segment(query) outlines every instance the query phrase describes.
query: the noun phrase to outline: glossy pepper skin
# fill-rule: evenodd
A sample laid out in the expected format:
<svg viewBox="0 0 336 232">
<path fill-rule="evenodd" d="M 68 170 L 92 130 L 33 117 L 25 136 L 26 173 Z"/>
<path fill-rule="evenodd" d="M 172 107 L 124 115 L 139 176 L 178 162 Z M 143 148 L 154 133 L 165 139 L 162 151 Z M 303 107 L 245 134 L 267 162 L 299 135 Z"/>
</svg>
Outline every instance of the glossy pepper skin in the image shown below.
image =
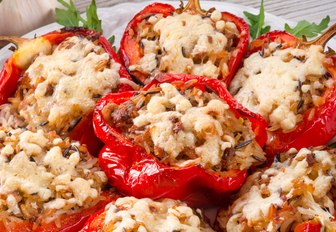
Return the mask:
<svg viewBox="0 0 336 232">
<path fill-rule="evenodd" d="M 106 213 L 104 210 L 101 210 L 90 217 L 87 221 L 85 225 L 80 231 L 81 232 L 99 232 L 104 222 Z"/>
<path fill-rule="evenodd" d="M 109 202 L 115 199 L 115 195 L 110 192 L 104 192 L 102 195 L 104 198 L 97 204 L 91 207 L 82 210 L 76 213 L 67 215 L 62 215 L 60 218 L 60 225 L 58 226 L 53 222 L 48 223 L 39 225 L 36 227 L 28 221 L 7 223 L 6 227 L 1 220 L 0 222 L 0 231 L 21 232 L 76 232 L 80 230 L 85 224 L 92 215 L 96 213 L 101 211 Z"/>
<path fill-rule="evenodd" d="M 168 4 L 154 3 L 146 7 L 141 11 L 135 15 L 133 19 L 128 23 L 121 41 L 119 53 L 121 61 L 127 69 L 130 65 L 137 64 L 140 59 L 141 59 L 142 55 L 141 47 L 139 41 L 137 41 L 137 34 L 139 33 L 137 28 L 139 23 L 143 20 L 149 17 L 154 14 L 162 14 L 164 18 L 170 16 L 177 10 L 172 6 Z M 219 76 L 218 79 L 223 80 L 227 84 L 229 84 L 239 66 L 241 61 L 247 50 L 249 41 L 249 28 L 246 22 L 242 19 L 230 13 L 226 12 L 222 12 L 222 20 L 233 22 L 237 27 L 240 33 L 240 36 L 237 40 L 235 44 L 236 48 L 231 52 L 231 57 L 227 63 L 229 72 L 227 76 Z M 134 70 L 136 71 L 130 71 L 130 74 L 138 80 L 144 84 L 149 77 L 147 74 Z"/>
<path fill-rule="evenodd" d="M 123 135 L 119 129 L 110 124 L 104 119 L 103 112 L 104 107 L 110 103 L 120 104 L 130 99 L 137 92 L 126 92 L 107 95 L 99 101 L 94 112 L 94 126 L 96 134 L 106 145 L 99 154 L 99 162 L 102 169 L 106 174 L 111 185 L 116 187 L 121 193 L 134 196 L 139 198 L 146 197 L 155 199 L 160 198 L 169 198 L 183 200 L 194 206 L 208 206 L 211 204 L 225 201 L 225 196 L 239 189 L 245 181 L 247 174 L 247 170 L 231 170 L 220 172 L 207 170 L 198 165 L 194 165 L 183 167 L 174 167 L 163 164 L 152 154 L 147 154 L 144 148 L 134 143 Z M 195 81 L 192 86 L 198 88 L 202 91 L 211 91 L 217 93 L 219 97 L 225 100 L 237 117 L 241 116 L 250 120 L 257 141 L 261 147 L 265 144 L 267 137 L 266 131 L 267 125 L 266 121 L 259 115 L 250 112 L 234 100 L 220 81 L 213 79 L 209 79 L 188 75 L 161 74 L 143 89 L 147 90 L 151 87 L 166 82 L 183 85 L 187 82 L 191 80 Z"/>
<path fill-rule="evenodd" d="M 317 222 L 313 221 L 306 221 L 308 222 L 304 222 L 300 224 L 295 227 L 294 232 L 320 232 L 321 230 L 321 224 Z"/>
<path fill-rule="evenodd" d="M 300 149 L 306 147 L 310 147 L 324 145 L 330 141 L 336 135 L 336 56 L 327 56 L 327 61 L 324 65 L 331 78 L 335 81 L 334 85 L 331 87 L 326 89 L 322 96 L 325 100 L 324 104 L 312 108 L 304 112 L 302 121 L 298 123 L 295 129 L 288 133 L 284 133 L 280 130 L 269 133 L 269 140 L 266 145 L 266 153 L 270 155 L 274 155 L 280 152 L 286 151 L 290 148 Z M 261 50 L 264 45 L 270 42 L 278 41 L 282 44 L 282 48 L 296 47 L 300 42 L 298 38 L 286 32 L 280 31 L 274 31 L 265 34 L 251 42 L 250 49 L 247 54 L 250 54 Z"/>
<path fill-rule="evenodd" d="M 99 45 L 103 47 L 105 51 L 109 54 L 111 59 L 118 63 L 120 63 L 119 59 L 108 40 L 100 34 L 94 31 L 82 28 L 64 28 L 58 31 L 54 31 L 39 37 L 50 42 L 53 45 L 58 45 L 67 38 L 73 36 L 77 36 L 96 39 L 99 41 Z M 11 97 L 15 92 L 17 88 L 18 82 L 21 77 L 26 70 L 18 67 L 14 62 L 19 58 L 15 54 L 8 59 L 5 63 L 3 68 L 0 74 L 0 104 L 3 104 L 7 102 L 9 97 Z M 91 154 L 97 154 L 102 146 L 101 142 L 94 136 L 92 124 L 92 113 L 82 117 L 82 119 L 79 124 L 71 131 L 70 136 L 72 139 L 80 141 L 83 144 L 87 144 L 89 150 Z M 123 77 L 131 80 L 131 78 L 123 65 L 121 65 L 119 72 L 120 77 Z M 133 88 L 125 84 L 121 84 L 118 91 L 134 90 Z M 16 51 L 20 51 L 20 48 Z"/>
</svg>

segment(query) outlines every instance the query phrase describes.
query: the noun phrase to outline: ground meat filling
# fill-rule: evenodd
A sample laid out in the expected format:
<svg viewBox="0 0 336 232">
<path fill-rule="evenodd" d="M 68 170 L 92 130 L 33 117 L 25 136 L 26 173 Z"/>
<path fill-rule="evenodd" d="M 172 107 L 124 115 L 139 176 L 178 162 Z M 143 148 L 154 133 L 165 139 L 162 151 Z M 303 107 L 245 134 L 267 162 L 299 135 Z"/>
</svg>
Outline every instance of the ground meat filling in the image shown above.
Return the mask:
<svg viewBox="0 0 336 232">
<path fill-rule="evenodd" d="M 9 119 L 1 125 L 9 124 L 14 127 L 24 124 L 31 128 L 42 126 L 49 130 L 55 130 L 58 134 L 66 135 L 78 124 L 83 117 L 93 110 L 96 101 L 104 95 L 117 89 L 121 80 L 119 74 L 120 65 L 112 60 L 109 55 L 98 43 L 98 40 L 89 40 L 78 36 L 74 36 L 66 39 L 52 50 L 45 54 L 40 53 L 31 63 L 20 81 L 19 86 L 14 97 L 9 100 L 12 105 L 2 106 L 2 116 L 8 116 L 8 111 L 17 115 L 18 120 Z"/>
<path fill-rule="evenodd" d="M 134 231 L 145 232 L 168 231 L 178 231 L 185 232 L 183 231 L 198 232 L 214 232 L 203 220 L 200 210 L 195 211 L 182 202 L 174 200 L 166 199 L 159 201 L 154 201 L 147 198 L 141 199 L 137 199 L 133 197 L 126 197 L 115 200 L 117 201 L 106 206 L 104 223 L 99 232 L 120 231 Z"/>
<path fill-rule="evenodd" d="M 238 38 L 240 33 L 234 23 L 222 20 L 222 16 L 219 11 L 215 11 L 208 17 L 204 17 L 187 13 L 176 14 L 163 18 L 162 14 L 157 14 L 145 19 L 138 25 L 137 32 L 137 39 L 141 45 L 140 50 L 143 55 L 137 64 L 133 64 L 128 68 L 132 71 L 139 71 L 146 74 L 155 74 L 159 72 L 165 72 L 179 74 L 191 74 L 216 78 L 221 75 L 226 76 L 229 72 L 227 63 L 231 56 L 231 52 L 235 49 Z"/>
<path fill-rule="evenodd" d="M 304 113 L 315 106 L 321 106 L 324 102 L 323 94 L 327 88 L 333 86 L 334 82 L 326 70 L 324 66 L 326 59 L 322 46 L 313 45 L 308 48 L 291 48 L 281 49 L 281 44 L 273 42 L 261 51 L 254 53 L 244 61 L 244 67 L 240 69 L 229 86 L 229 90 L 239 102 L 253 112 L 261 114 L 270 124 L 269 131 L 281 130 L 286 133 L 295 129 L 297 124 L 302 121 Z M 312 110 L 309 118 L 313 117 L 314 111 Z"/>
<path fill-rule="evenodd" d="M 218 171 L 230 169 L 244 169 L 248 168 L 252 165 L 263 163 L 265 159 L 264 153 L 256 141 L 249 120 L 242 118 L 236 118 L 234 114 L 224 100 L 219 99 L 215 93 L 203 92 L 194 87 L 182 90 L 169 83 L 164 83 L 158 87 L 154 87 L 135 96 L 128 101 L 120 105 L 110 104 L 103 109 L 104 118 L 112 125 L 121 129 L 126 136 L 146 149 L 147 153 L 152 153 L 162 162 L 169 165 L 174 166 L 200 165 L 205 168 Z"/>
<path fill-rule="evenodd" d="M 107 181 L 107 178 L 104 172 L 100 170 L 97 160 L 89 154 L 86 147 L 82 146 L 78 142 L 73 142 L 68 139 L 62 139 L 53 132 L 45 133 L 41 130 L 34 132 L 22 129 L 8 129 L 0 128 L 0 174 L 1 178 L 0 195 L 0 220 L 5 225 L 13 221 L 29 221 L 38 225 L 55 221 L 57 226 L 60 222 L 60 216 L 74 213 L 97 204 L 101 199 L 101 193 Z"/>
<path fill-rule="evenodd" d="M 334 218 L 335 212 L 335 178 L 336 174 L 335 163 L 335 149 L 331 150 L 327 150 L 317 149 L 311 150 L 303 148 L 298 152 L 294 149 L 282 154 L 278 155 L 274 164 L 263 172 L 257 172 L 249 177 L 239 194 L 239 197 L 228 210 L 223 210 L 219 213 L 218 220 L 221 228 L 227 231 L 259 231 L 280 232 L 294 231 L 295 226 L 303 222 L 311 220 L 321 223 L 321 231 L 336 231 L 336 223 Z"/>
</svg>

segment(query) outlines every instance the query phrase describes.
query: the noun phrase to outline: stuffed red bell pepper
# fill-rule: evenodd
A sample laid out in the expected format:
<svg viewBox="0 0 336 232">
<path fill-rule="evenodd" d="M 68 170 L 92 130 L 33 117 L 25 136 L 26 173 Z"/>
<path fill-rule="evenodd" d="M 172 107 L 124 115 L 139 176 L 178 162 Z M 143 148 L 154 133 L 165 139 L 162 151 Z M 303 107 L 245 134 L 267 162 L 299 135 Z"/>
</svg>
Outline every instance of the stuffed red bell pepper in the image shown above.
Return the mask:
<svg viewBox="0 0 336 232">
<path fill-rule="evenodd" d="M 335 156 L 336 150 L 318 147 L 313 149 L 308 149 L 304 148 L 299 151 L 292 149 L 285 153 L 279 154 L 271 167 L 262 171 L 259 171 L 250 176 L 238 195 L 238 199 L 227 209 L 220 210 L 217 219 L 220 228 L 224 231 L 268 231 L 272 232 L 281 231 L 309 232 L 332 231 L 336 231 L 335 210 L 335 201 L 336 197 L 335 193 L 336 161 Z"/>
<path fill-rule="evenodd" d="M 251 43 L 249 55 L 245 60 L 243 66 L 237 73 L 229 86 L 229 90 L 236 100 L 253 112 L 261 114 L 269 123 L 269 140 L 266 145 L 266 153 L 273 154 L 285 151 L 292 147 L 298 149 L 305 147 L 325 145 L 336 133 L 336 57 L 323 51 L 324 44 L 334 33 L 336 29 L 335 25 L 315 41 L 305 42 L 285 32 L 271 32 L 263 35 Z"/>
<path fill-rule="evenodd" d="M 0 37 L 0 39 L 7 39 L 19 43 L 18 48 L 5 64 L 0 76 L 0 105 L 9 102 L 1 107 L 1 124 L 6 126 L 35 128 L 42 127 L 48 130 L 54 130 L 62 136 L 69 136 L 87 144 L 93 153 L 97 150 L 98 142 L 94 135 L 92 125 L 92 111 L 97 100 L 107 93 L 133 89 L 132 81 L 125 68 L 120 64 L 119 60 L 110 43 L 97 32 L 81 28 L 65 28 L 30 40 L 26 39 L 7 37 Z"/>
<path fill-rule="evenodd" d="M 200 210 L 194 210 L 186 205 L 185 203 L 175 200 L 167 199 L 162 199 L 155 201 L 148 198 L 140 199 L 132 197 L 122 197 L 106 206 L 105 210 L 91 217 L 81 232 L 99 232 L 122 231 L 146 231 L 150 232 L 163 231 L 188 231 L 215 232 L 211 228 L 205 221 Z"/>
<path fill-rule="evenodd" d="M 101 167 L 106 173 L 111 184 L 123 193 L 139 197 L 159 198 L 164 197 L 183 200 L 195 205 L 203 205 L 220 200 L 225 200 L 222 196 L 239 189 L 244 182 L 247 174 L 246 170 L 251 166 L 260 164 L 266 161 L 262 148 L 267 138 L 266 131 L 267 124 L 261 116 L 250 112 L 240 106 L 227 91 L 224 84 L 217 80 L 187 75 L 162 74 L 139 92 L 128 92 L 108 95 L 99 101 L 94 112 L 94 126 L 96 134 L 106 144 L 99 157 Z"/>
<path fill-rule="evenodd" d="M 239 65 L 241 60 L 247 49 L 249 40 L 249 29 L 247 24 L 240 18 L 228 12 L 221 12 L 212 9 L 206 12 L 201 9 L 199 4 L 199 0 L 190 0 L 187 6 L 176 9 L 171 5 L 159 3 L 155 3 L 148 6 L 138 13 L 129 23 L 122 38 L 120 48 L 120 57 L 130 73 L 133 76 L 143 83 L 147 83 L 159 72 L 179 74 L 191 74 L 201 76 L 205 76 L 222 80 L 229 83 Z"/>
<path fill-rule="evenodd" d="M 114 193 L 106 191 L 107 178 L 104 172 L 100 169 L 97 158 L 90 155 L 86 147 L 75 141 L 68 139 L 63 139 L 54 132 L 46 132 L 39 130 L 35 132 L 24 129 L 12 129 L 0 128 L 0 174 L 1 178 L 0 199 L 0 231 L 21 232 L 37 231 L 42 232 L 53 232 L 60 231 L 75 232 L 80 230 L 91 215 L 100 210 L 114 198 Z"/>
</svg>

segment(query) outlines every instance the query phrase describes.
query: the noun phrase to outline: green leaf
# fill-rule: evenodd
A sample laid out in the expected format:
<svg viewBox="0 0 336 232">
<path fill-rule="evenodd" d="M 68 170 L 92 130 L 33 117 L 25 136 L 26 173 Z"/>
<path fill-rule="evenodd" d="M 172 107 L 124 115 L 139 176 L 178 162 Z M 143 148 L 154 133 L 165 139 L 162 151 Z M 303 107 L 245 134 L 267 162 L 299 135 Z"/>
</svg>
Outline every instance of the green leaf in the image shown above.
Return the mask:
<svg viewBox="0 0 336 232">
<path fill-rule="evenodd" d="M 328 16 L 325 17 L 325 18 L 321 20 L 321 21 L 318 25 L 315 23 L 311 23 L 305 20 L 299 21 L 296 26 L 292 28 L 286 23 L 285 26 L 285 30 L 290 33 L 297 37 L 300 37 L 305 36 L 309 38 L 315 37 L 328 27 L 330 21 L 330 17 Z"/>
<path fill-rule="evenodd" d="M 265 14 L 264 13 L 264 1 L 262 0 L 261 3 L 259 11 L 259 14 L 255 15 L 249 12 L 245 11 L 243 12 L 249 22 L 250 34 L 251 38 L 254 39 L 265 33 L 270 31 L 271 27 L 268 25 L 264 27 Z"/>
<path fill-rule="evenodd" d="M 62 9 L 58 9 L 57 7 L 56 12 L 56 22 L 64 26 L 69 27 L 77 27 L 79 26 L 79 22 L 77 17 L 73 14 L 70 14 L 69 11 L 64 10 Z"/>
<path fill-rule="evenodd" d="M 101 20 L 98 17 L 97 13 L 97 9 L 95 0 L 92 0 L 91 4 L 86 8 L 86 13 L 87 21 L 84 25 L 84 28 L 86 25 L 86 27 L 94 30 L 98 32 L 102 32 Z"/>
<path fill-rule="evenodd" d="M 76 8 L 74 4 L 73 0 L 70 0 L 69 3 L 64 0 L 59 0 L 57 1 L 63 5 L 65 9 L 61 9 L 57 8 L 56 11 L 56 21 L 61 25 L 68 27 L 76 27 L 81 26 L 88 29 L 94 30 L 98 32 L 102 32 L 101 20 L 98 17 L 97 13 L 97 9 L 95 0 L 92 0 L 91 4 L 86 8 L 86 19 L 82 18 L 79 11 Z"/>
<path fill-rule="evenodd" d="M 115 40 L 115 36 L 113 34 L 108 40 L 109 42 L 112 46 L 114 50 L 115 51 L 116 51 L 116 47 L 114 45 Z"/>
<path fill-rule="evenodd" d="M 78 27 L 79 25 L 79 20 L 80 14 L 76 8 L 72 0 L 70 0 L 70 3 L 68 3 L 63 0 L 58 0 L 58 2 L 62 4 L 66 9 L 62 9 L 56 8 L 56 22 L 64 26 L 69 27 Z"/>
</svg>

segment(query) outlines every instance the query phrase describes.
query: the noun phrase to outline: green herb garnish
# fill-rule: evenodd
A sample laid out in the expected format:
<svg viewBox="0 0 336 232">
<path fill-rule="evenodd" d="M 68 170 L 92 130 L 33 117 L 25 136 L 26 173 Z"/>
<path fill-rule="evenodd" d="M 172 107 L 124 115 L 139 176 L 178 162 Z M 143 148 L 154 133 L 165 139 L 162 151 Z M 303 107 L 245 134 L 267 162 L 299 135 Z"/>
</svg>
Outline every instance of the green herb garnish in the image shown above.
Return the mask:
<svg viewBox="0 0 336 232">
<path fill-rule="evenodd" d="M 56 22 L 66 27 L 77 27 L 81 26 L 88 29 L 94 30 L 98 32 L 102 32 L 101 20 L 98 17 L 97 13 L 97 9 L 95 0 L 92 0 L 91 4 L 86 8 L 86 19 L 82 18 L 80 14 L 80 13 L 76 8 L 74 4 L 73 0 L 70 0 L 69 4 L 66 1 L 62 0 L 58 0 L 58 2 L 62 4 L 65 8 L 66 9 L 61 9 L 57 8 L 56 11 Z"/>
<path fill-rule="evenodd" d="M 116 47 L 114 45 L 115 40 L 115 36 L 113 34 L 108 40 L 109 42 L 112 46 L 115 51 L 116 51 Z"/>
<path fill-rule="evenodd" d="M 285 30 L 293 35 L 297 37 L 300 37 L 305 36 L 309 38 L 315 37 L 328 27 L 330 21 L 330 17 L 328 16 L 326 16 L 318 25 L 314 23 L 311 23 L 305 20 L 299 21 L 296 26 L 292 28 L 286 23 L 285 26 Z"/>
<path fill-rule="evenodd" d="M 261 3 L 259 11 L 259 14 L 255 15 L 249 12 L 243 11 L 244 15 L 245 15 L 249 22 L 250 34 L 251 38 L 254 39 L 265 33 L 270 31 L 271 27 L 268 25 L 264 27 L 265 14 L 264 13 L 264 1 L 262 0 Z"/>
</svg>

